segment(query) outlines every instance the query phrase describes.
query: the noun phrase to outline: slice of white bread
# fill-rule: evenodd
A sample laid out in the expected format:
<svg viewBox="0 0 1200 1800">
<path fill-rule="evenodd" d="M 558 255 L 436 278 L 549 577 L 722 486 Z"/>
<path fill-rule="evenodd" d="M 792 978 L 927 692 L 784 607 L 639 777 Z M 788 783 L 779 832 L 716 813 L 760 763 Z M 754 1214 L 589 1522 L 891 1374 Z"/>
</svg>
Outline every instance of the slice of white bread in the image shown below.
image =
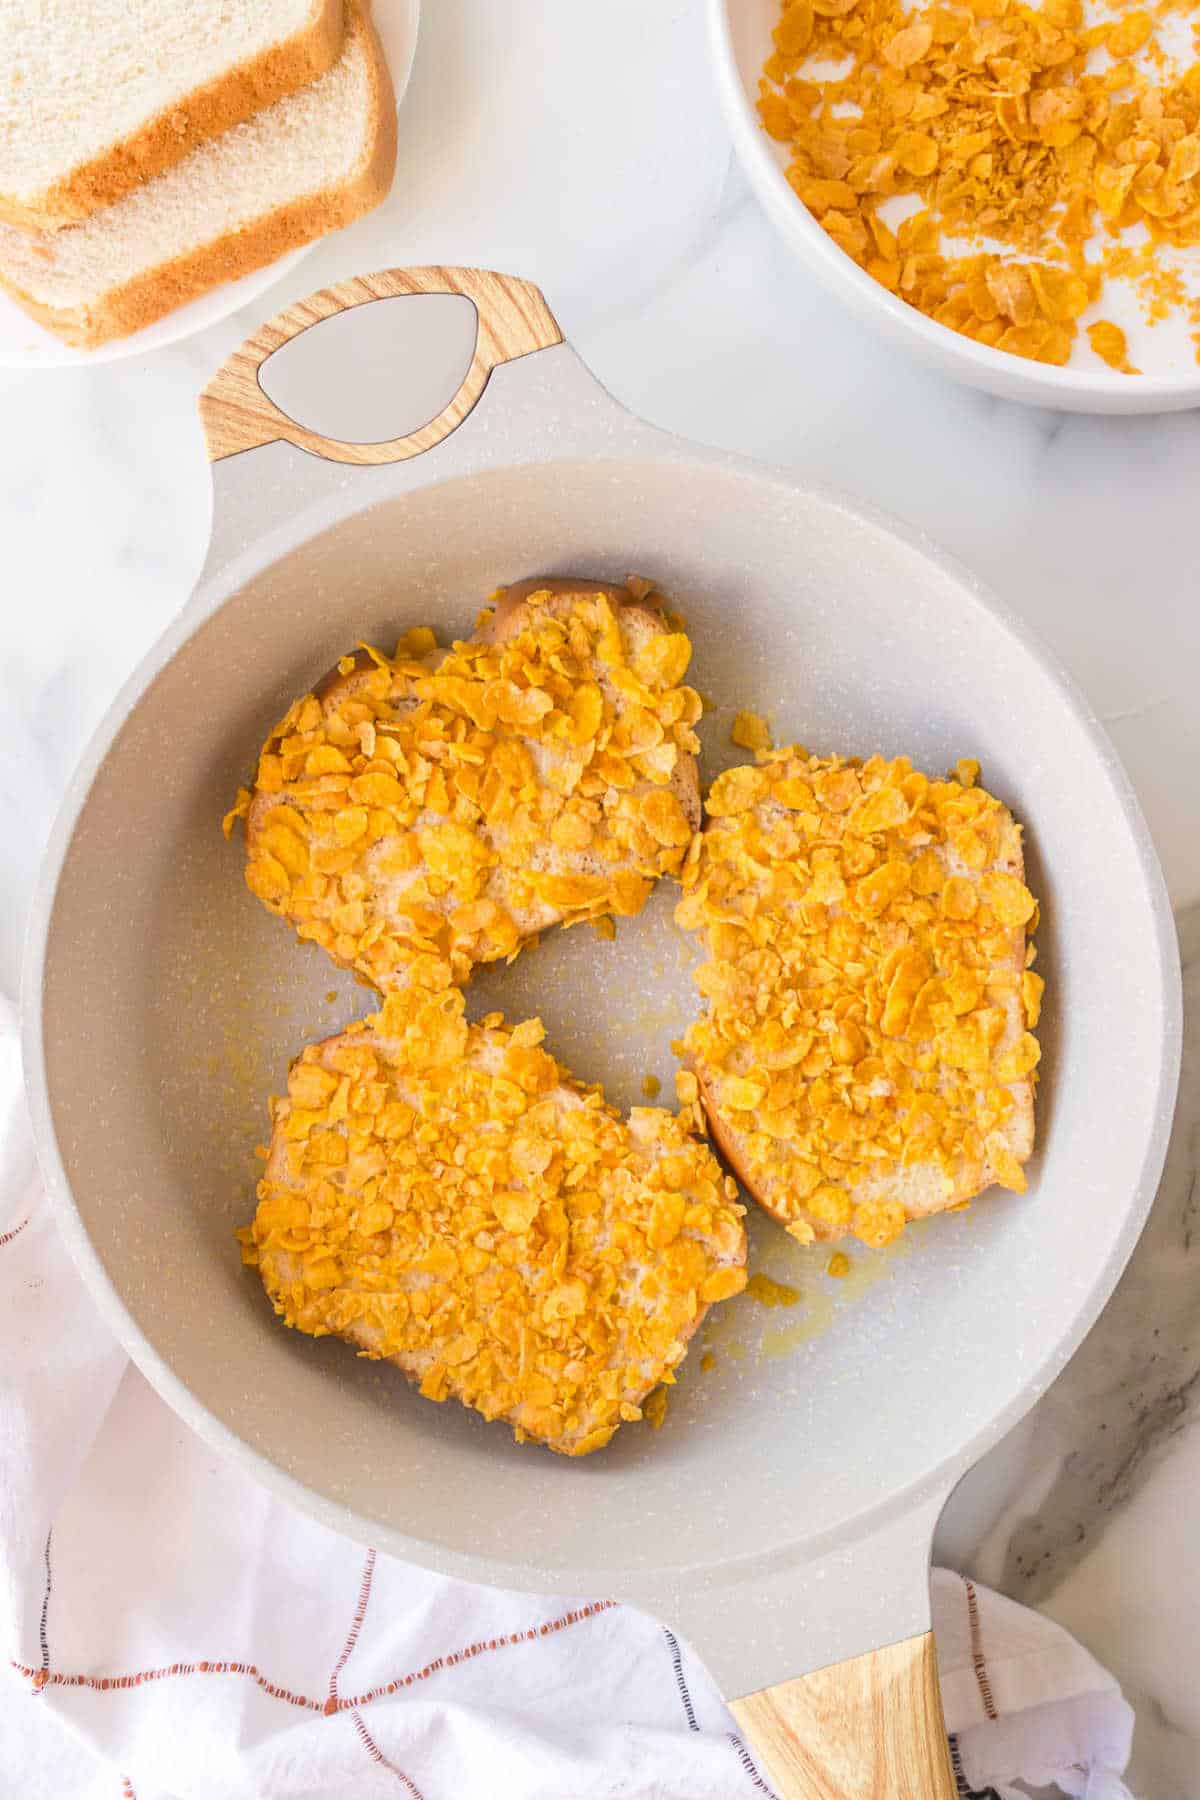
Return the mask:
<svg viewBox="0 0 1200 1800">
<path fill-rule="evenodd" d="M 344 51 L 332 69 L 317 80 L 197 149 L 174 167 L 81 223 L 55 233 L 30 234 L 0 224 L 0 285 L 36 319 L 73 345 L 87 348 L 137 330 L 208 289 L 269 263 L 287 251 L 348 223 L 381 202 L 391 182 L 395 157 L 395 105 L 386 66 L 368 16 L 356 1 L 346 6 Z"/>
<path fill-rule="evenodd" d="M 392 658 L 361 649 L 291 707 L 264 745 L 252 794 L 244 789 L 236 809 L 246 813 L 247 885 L 265 904 L 381 992 L 404 984 L 412 958 L 436 953 L 461 981 L 480 963 L 507 957 L 552 924 L 639 912 L 657 878 L 678 873 L 699 820 L 695 692 L 681 685 L 691 648 L 636 583 L 638 593 L 581 579 L 555 582 L 537 579 L 498 593 L 474 638 L 440 653 L 429 630 L 407 634 Z"/>
<path fill-rule="evenodd" d="M 272 1304 L 288 1325 L 315 1336 L 336 1333 L 369 1357 L 390 1359 L 433 1401 L 452 1397 L 567 1455 L 583 1455 L 606 1444 L 621 1422 L 640 1419 L 642 1402 L 659 1381 L 671 1381 L 708 1306 L 745 1286 L 746 1243 L 737 1191 L 702 1140 L 663 1108 L 637 1108 L 623 1119 L 596 1088 L 583 1087 L 544 1050 L 539 1020 L 508 1028 L 498 1014 L 468 1025 L 461 989 L 439 987 L 445 967 L 431 963 L 363 1025 L 307 1048 L 290 1070 L 287 1097 L 272 1101 L 272 1135 L 254 1223 L 239 1234 L 247 1263 L 257 1267 Z"/>
<path fill-rule="evenodd" d="M 678 922 L 702 933 L 710 960 L 696 972 L 708 1009 L 689 1029 L 682 1096 L 703 1106 L 717 1145 L 754 1198 L 804 1242 L 852 1233 L 874 1246 L 888 1242 L 910 1220 L 962 1204 L 995 1182 L 1021 1191 L 1034 1137 L 1033 1103 L 1041 981 L 1029 968 L 1036 904 L 1024 885 L 1021 834 L 1008 809 L 976 785 L 972 764 L 951 781 L 930 781 L 907 762 L 820 760 L 786 747 L 718 777 L 707 800 L 708 823 L 685 872 Z"/>
<path fill-rule="evenodd" d="M 341 52 L 343 0 L 261 0 L 233 5 L 226 0 L 87 0 L 87 4 L 48 4 L 46 0 L 0 0 L 0 220 L 30 230 L 54 229 L 89 216 L 179 161 L 197 146 L 326 73 Z"/>
</svg>

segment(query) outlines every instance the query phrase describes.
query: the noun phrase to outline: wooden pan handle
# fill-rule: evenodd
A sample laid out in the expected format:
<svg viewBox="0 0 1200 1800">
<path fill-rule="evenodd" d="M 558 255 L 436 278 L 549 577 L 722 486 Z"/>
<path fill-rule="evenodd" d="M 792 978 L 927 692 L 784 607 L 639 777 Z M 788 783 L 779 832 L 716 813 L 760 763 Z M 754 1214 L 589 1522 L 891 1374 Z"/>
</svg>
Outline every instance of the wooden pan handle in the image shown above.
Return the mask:
<svg viewBox="0 0 1200 1800">
<path fill-rule="evenodd" d="M 762 1759 L 781 1800 L 955 1800 L 957 1789 L 949 1757 L 932 1633 L 926 1633 L 762 1690 L 730 1703 L 731 1710 Z"/>
<path fill-rule="evenodd" d="M 337 284 L 293 305 L 262 326 L 234 352 L 201 393 L 199 406 L 210 462 L 280 440 L 338 463 L 380 465 L 414 457 L 442 442 L 467 417 L 479 399 L 495 366 L 563 342 L 561 333 L 540 291 L 527 281 L 491 271 L 462 268 L 390 269 Z M 460 389 L 438 417 L 408 436 L 377 443 L 352 443 L 327 438 L 294 422 L 267 397 L 258 380 L 262 364 L 276 350 L 313 325 L 353 307 L 379 299 L 418 294 L 462 294 L 473 302 L 479 319 L 474 354 Z"/>
</svg>

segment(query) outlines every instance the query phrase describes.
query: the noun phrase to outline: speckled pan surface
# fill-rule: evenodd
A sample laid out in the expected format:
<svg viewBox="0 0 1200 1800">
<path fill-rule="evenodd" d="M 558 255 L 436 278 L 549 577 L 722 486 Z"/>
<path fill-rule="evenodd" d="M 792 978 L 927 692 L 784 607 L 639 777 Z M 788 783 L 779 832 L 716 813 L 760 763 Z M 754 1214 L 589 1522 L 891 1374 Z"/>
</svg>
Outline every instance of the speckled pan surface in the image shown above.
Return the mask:
<svg viewBox="0 0 1200 1800">
<path fill-rule="evenodd" d="M 1134 1243 L 1160 1169 L 1177 1075 L 1179 1004 L 1173 931 L 1160 874 L 1129 787 L 1102 732 L 1042 650 L 954 565 L 880 520 L 790 478 L 669 439 L 617 408 L 565 344 L 497 369 L 476 409 L 440 448 L 402 464 L 350 470 L 277 443 L 217 464 L 215 545 L 197 594 L 116 703 L 75 780 L 48 855 L 28 963 L 26 1027 L 32 1103 L 43 1156 L 75 1254 L 134 1357 L 190 1424 L 340 1529 L 442 1569 L 502 1584 L 629 1597 L 673 1619 L 737 1693 L 921 1628 L 928 1533 L 942 1501 L 966 1466 L 1041 1392 L 1097 1313 Z M 490 587 L 537 571 L 621 576 L 650 573 L 673 594 L 694 639 L 706 776 L 740 754 L 727 745 L 732 713 L 749 706 L 816 751 L 905 753 L 935 771 L 968 754 L 1027 827 L 1031 884 L 1043 900 L 1044 1056 L 1039 1149 L 1026 1197 L 1000 1194 L 922 1229 L 854 1304 L 828 1305 L 824 1329 L 769 1354 L 753 1299 L 729 1302 L 714 1370 L 688 1359 L 662 1431 L 626 1427 L 607 1451 L 576 1464 L 512 1442 L 505 1428 L 420 1399 L 395 1372 L 282 1330 L 238 1256 L 231 1230 L 250 1216 L 265 1102 L 303 1043 L 368 1010 L 371 998 L 268 915 L 243 888 L 240 846 L 222 844 L 219 817 L 283 705 L 360 636 L 385 642 L 415 623 L 463 634 Z M 552 935 L 512 967 L 476 977 L 473 1004 L 544 1017 L 555 1053 L 628 1105 L 648 1072 L 668 1083 L 692 994 L 667 890 L 608 944 L 586 929 Z M 756 1220 L 754 1261 L 796 1281 L 790 1239 Z M 820 1293 L 819 1258 L 800 1277 Z"/>
</svg>

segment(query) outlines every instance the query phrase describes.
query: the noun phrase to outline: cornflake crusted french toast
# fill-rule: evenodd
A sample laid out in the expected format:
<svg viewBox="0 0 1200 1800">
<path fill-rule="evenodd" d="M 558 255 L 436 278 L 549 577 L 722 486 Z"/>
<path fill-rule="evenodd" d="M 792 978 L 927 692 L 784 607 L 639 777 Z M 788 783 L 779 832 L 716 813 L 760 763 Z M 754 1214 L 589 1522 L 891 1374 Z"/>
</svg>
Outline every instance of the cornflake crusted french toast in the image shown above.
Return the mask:
<svg viewBox="0 0 1200 1800">
<path fill-rule="evenodd" d="M 678 1077 L 680 1098 L 706 1111 L 714 1139 L 753 1197 L 803 1242 L 853 1234 L 874 1247 L 890 1242 L 909 1220 L 962 1204 L 994 1182 L 1021 1192 L 1034 1138 L 1033 1096 L 1039 1047 L 1033 1035 L 1044 983 L 1032 970 L 1036 902 L 1024 884 L 1021 830 L 1005 807 L 977 784 L 977 764 L 960 762 L 953 780 L 931 780 L 908 761 L 819 759 L 793 747 L 759 751 L 755 765 L 734 767 L 717 778 L 707 799 L 707 825 L 689 855 L 677 920 L 702 935 L 708 958 L 695 974 L 707 1009 L 685 1035 L 689 1066 Z"/>
<path fill-rule="evenodd" d="M 245 1261 L 257 1267 L 273 1305 L 287 1324 L 315 1336 L 337 1333 L 372 1358 L 390 1358 L 433 1401 L 452 1397 L 567 1455 L 583 1455 L 606 1444 L 622 1421 L 642 1418 L 642 1401 L 659 1382 L 669 1382 L 708 1306 L 745 1286 L 746 1243 L 736 1185 L 679 1118 L 659 1108 L 637 1108 L 623 1120 L 595 1088 L 582 1087 L 542 1047 L 539 1020 L 508 1029 L 497 1013 L 470 1025 L 444 965 L 426 957 L 413 965 L 409 988 L 388 995 L 380 1012 L 349 1031 L 307 1048 L 291 1068 L 287 1096 L 273 1102 L 273 1130 L 254 1223 L 240 1234 Z"/>
<path fill-rule="evenodd" d="M 332 676 L 292 705 L 263 747 L 252 792 L 242 789 L 225 827 L 246 816 L 247 884 L 266 905 L 382 992 L 405 983 L 412 958 L 432 953 L 447 960 L 458 982 L 478 964 L 515 955 L 525 941 L 556 922 L 638 913 L 658 876 L 678 872 L 700 816 L 694 726 L 702 711 L 699 697 L 682 682 L 692 651 L 649 600 L 650 585 L 630 579 L 635 592 L 586 582 L 527 582 L 497 593 L 474 638 L 440 652 L 429 629 L 410 631 L 390 656 L 366 647 L 342 659 Z"/>
</svg>

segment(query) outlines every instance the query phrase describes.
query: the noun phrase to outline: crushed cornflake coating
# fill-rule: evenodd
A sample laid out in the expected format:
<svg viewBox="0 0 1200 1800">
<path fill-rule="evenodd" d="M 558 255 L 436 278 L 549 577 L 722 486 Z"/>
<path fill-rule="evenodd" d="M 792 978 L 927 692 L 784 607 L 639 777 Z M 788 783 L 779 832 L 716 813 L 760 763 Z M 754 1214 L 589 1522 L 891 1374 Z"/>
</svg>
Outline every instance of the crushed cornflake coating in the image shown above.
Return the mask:
<svg viewBox="0 0 1200 1800">
<path fill-rule="evenodd" d="M 740 711 L 736 715 L 730 731 L 730 741 L 736 746 L 756 751 L 769 749 L 771 745 L 770 729 L 767 723 L 761 716 L 751 712 Z"/>
<path fill-rule="evenodd" d="M 689 854 L 677 921 L 702 935 L 708 956 L 694 977 L 708 1006 L 684 1040 L 691 1066 L 676 1081 L 681 1102 L 705 1105 L 714 1137 L 756 1198 L 802 1242 L 853 1235 L 876 1247 L 898 1235 L 907 1220 L 960 1203 L 994 1182 L 1021 1191 L 1033 1140 L 1032 1094 L 1039 1049 L 1034 1036 L 1042 987 L 1025 940 L 1036 924 L 1036 902 L 1024 884 L 1020 830 L 1005 807 L 976 783 L 977 764 L 959 764 L 962 779 L 931 780 L 905 759 L 821 760 L 791 746 L 722 773 L 709 793 L 707 827 Z"/>
<path fill-rule="evenodd" d="M 636 1108 L 623 1120 L 596 1089 L 579 1085 L 543 1047 L 540 1020 L 508 1028 L 497 1013 L 470 1025 L 446 964 L 425 957 L 414 964 L 409 988 L 393 992 L 363 1025 L 305 1049 L 290 1071 L 287 1097 L 272 1101 L 272 1137 L 253 1224 L 240 1233 L 245 1261 L 257 1267 L 275 1309 L 289 1325 L 315 1336 L 337 1333 L 372 1358 L 392 1358 L 432 1401 L 452 1397 L 569 1456 L 605 1445 L 623 1420 L 660 1422 L 665 1403 L 650 1391 L 671 1380 L 707 1307 L 745 1287 L 746 1243 L 736 1184 L 676 1117 L 658 1108 Z"/>
<path fill-rule="evenodd" d="M 786 0 L 760 86 L 759 115 L 768 134 L 792 148 L 789 183 L 833 240 L 882 285 L 936 321 L 991 347 L 1059 366 L 1070 358 L 1082 312 L 1100 297 L 1107 276 L 1135 279 L 1152 317 L 1184 301 L 1177 274 L 1156 261 L 1155 247 L 1191 248 L 1200 243 L 1200 62 L 1176 73 L 1157 36 L 1157 21 L 1172 5 L 1146 9 L 1111 0 L 1107 15 L 1089 25 L 1080 0 L 977 0 L 909 9 L 899 0 Z M 885 204 L 893 196 L 915 197 L 920 207 L 892 229 Z M 1109 366 L 1137 374 L 1106 333 L 1093 347 Z M 1132 248 L 1117 235 L 1139 225 L 1149 234 L 1149 250 Z M 981 246 L 977 253 L 956 254 L 944 246 L 949 237 Z"/>
<path fill-rule="evenodd" d="M 525 604 L 526 622 L 515 634 L 492 641 L 485 613 L 480 636 L 439 652 L 431 630 L 410 631 L 391 657 L 367 646 L 338 663 L 338 676 L 295 702 L 264 744 L 251 797 L 242 789 L 225 826 L 246 815 L 247 885 L 270 908 L 382 992 L 403 984 L 413 958 L 433 953 L 449 961 L 455 980 L 465 980 L 476 964 L 515 955 L 525 942 L 552 923 L 637 914 L 658 877 L 679 871 L 698 818 L 694 764 L 701 700 L 683 681 L 691 654 L 689 639 L 643 611 L 631 617 L 601 592 L 559 609 L 539 590 Z"/>
<path fill-rule="evenodd" d="M 745 1291 L 749 1297 L 768 1309 L 795 1306 L 799 1301 L 800 1293 L 789 1284 L 779 1282 L 759 1270 L 750 1277 Z"/>
<path fill-rule="evenodd" d="M 655 1430 L 661 1429 L 666 1417 L 669 1403 L 669 1396 L 665 1386 L 661 1386 L 648 1396 L 643 1406 L 643 1415 L 648 1425 Z"/>
<path fill-rule="evenodd" d="M 1141 372 L 1129 360 L 1126 336 L 1123 330 L 1112 321 L 1098 320 L 1088 326 L 1087 333 L 1092 349 L 1110 367 L 1118 372 L 1135 375 Z"/>
</svg>

